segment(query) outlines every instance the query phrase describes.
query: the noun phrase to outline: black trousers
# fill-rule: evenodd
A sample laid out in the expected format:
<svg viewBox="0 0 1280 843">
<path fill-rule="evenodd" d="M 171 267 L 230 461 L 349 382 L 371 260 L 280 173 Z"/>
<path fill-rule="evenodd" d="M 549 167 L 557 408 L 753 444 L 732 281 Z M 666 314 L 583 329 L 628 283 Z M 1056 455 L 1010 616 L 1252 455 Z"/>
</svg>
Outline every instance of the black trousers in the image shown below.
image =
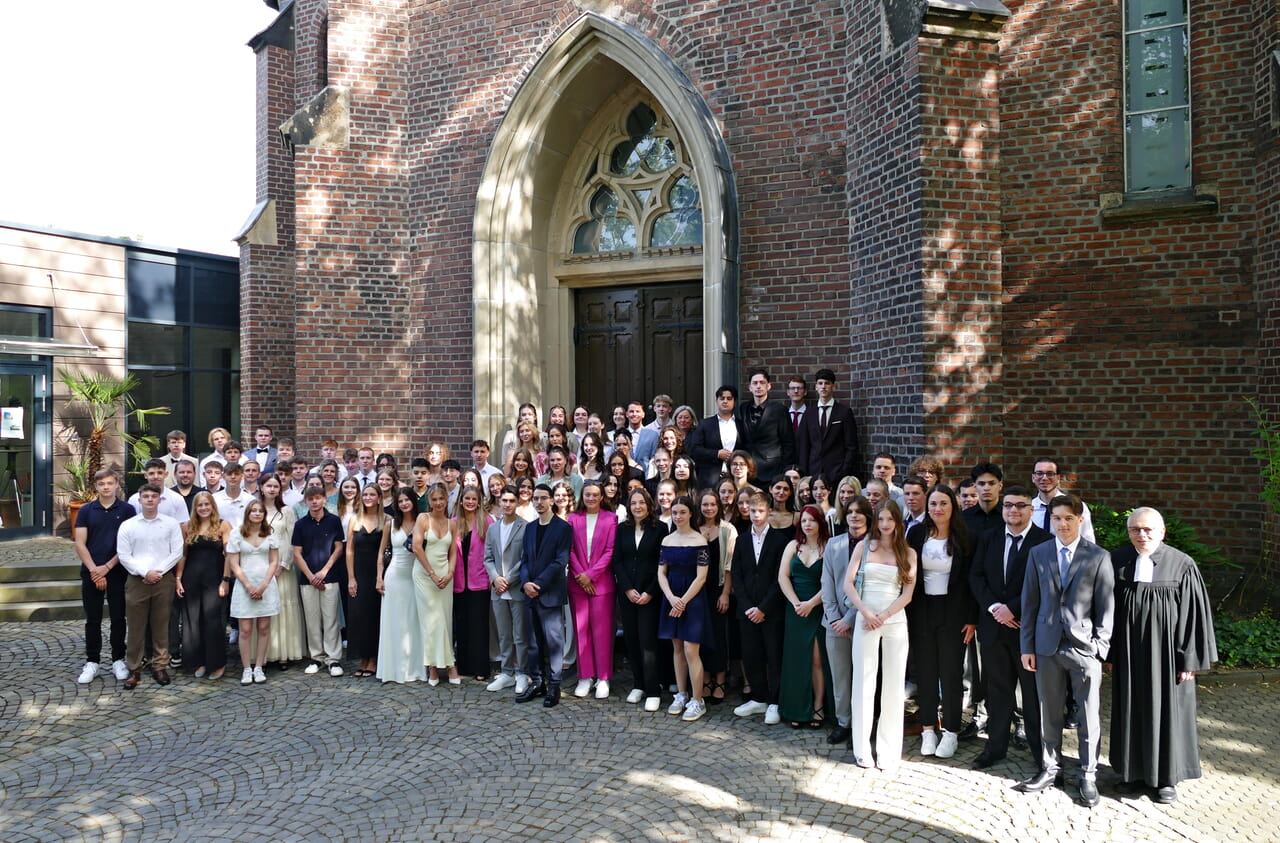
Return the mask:
<svg viewBox="0 0 1280 843">
<path fill-rule="evenodd" d="M 662 680 L 657 657 L 659 642 L 657 634 L 660 606 L 660 600 L 654 599 L 645 605 L 637 605 L 628 600 L 624 592 L 619 591 L 617 613 L 623 632 L 623 638 L 628 660 L 632 669 L 635 688 L 642 689 L 646 697 L 656 697 L 661 695 L 661 684 Z"/>
<path fill-rule="evenodd" d="M 1007 752 L 1016 706 L 1015 688 L 1021 688 L 1026 734 L 1033 758 L 1040 764 L 1042 753 L 1041 720 L 1035 674 L 1022 669 L 1019 643 L 1015 635 L 998 634 L 992 643 L 982 645 L 982 672 L 986 679 L 987 695 L 986 704 L 988 717 L 987 724 L 988 739 L 986 753 L 995 757 L 1003 757 Z"/>
<path fill-rule="evenodd" d="M 745 618 L 740 618 L 741 654 L 744 674 L 751 687 L 750 697 L 754 701 L 777 705 L 779 696 L 782 658 L 783 634 L 783 615 L 779 612 L 767 617 L 763 623 L 757 624 Z"/>
<path fill-rule="evenodd" d="M 225 636 L 223 615 L 225 600 L 218 595 L 218 585 L 212 582 L 201 582 L 184 574 L 185 595 L 183 600 L 184 616 L 183 620 L 184 638 L 184 669 L 191 670 L 202 667 L 211 672 L 224 668 L 227 661 L 227 645 Z"/>
<path fill-rule="evenodd" d="M 126 611 L 125 590 L 128 574 L 124 568 L 118 565 L 107 573 L 105 592 L 97 588 L 83 564 L 80 568 L 81 580 L 81 595 L 86 617 L 85 626 L 85 649 L 87 662 L 100 663 L 103 640 L 101 627 L 103 618 L 104 600 L 109 609 L 111 658 L 112 662 L 124 659 L 126 654 Z"/>
<path fill-rule="evenodd" d="M 918 685 L 917 698 L 921 725 L 925 728 L 935 728 L 937 724 L 936 714 L 939 703 L 939 685 L 941 685 L 942 723 L 944 730 L 958 733 L 962 725 L 964 644 L 962 627 L 945 622 L 947 595 L 937 596 L 925 595 L 924 604 L 911 619 L 909 629 L 911 651 L 914 657 Z"/>
<path fill-rule="evenodd" d="M 489 639 L 490 595 L 488 590 L 478 591 L 466 590 L 454 593 L 453 613 L 455 642 L 455 665 L 460 675 L 477 677 L 488 675 L 490 667 L 489 658 Z"/>
</svg>

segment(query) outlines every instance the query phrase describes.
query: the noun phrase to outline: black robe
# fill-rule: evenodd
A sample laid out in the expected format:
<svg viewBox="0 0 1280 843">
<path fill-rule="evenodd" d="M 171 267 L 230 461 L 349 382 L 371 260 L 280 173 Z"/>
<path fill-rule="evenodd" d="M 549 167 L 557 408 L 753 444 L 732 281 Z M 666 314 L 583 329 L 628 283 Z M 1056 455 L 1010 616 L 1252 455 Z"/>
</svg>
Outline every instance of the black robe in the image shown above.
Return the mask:
<svg viewBox="0 0 1280 843">
<path fill-rule="evenodd" d="M 1162 544 L 1152 556 L 1154 570 L 1151 583 L 1133 582 L 1138 552 L 1131 546 L 1111 554 L 1116 576 L 1115 616 L 1110 655 L 1114 665 L 1110 761 L 1124 781 L 1142 782 L 1151 787 L 1170 786 L 1202 774 L 1198 755 L 1196 681 L 1177 682 L 1178 672 L 1207 670 L 1217 659 L 1216 643 L 1207 592 L 1196 564 L 1188 555 Z"/>
</svg>

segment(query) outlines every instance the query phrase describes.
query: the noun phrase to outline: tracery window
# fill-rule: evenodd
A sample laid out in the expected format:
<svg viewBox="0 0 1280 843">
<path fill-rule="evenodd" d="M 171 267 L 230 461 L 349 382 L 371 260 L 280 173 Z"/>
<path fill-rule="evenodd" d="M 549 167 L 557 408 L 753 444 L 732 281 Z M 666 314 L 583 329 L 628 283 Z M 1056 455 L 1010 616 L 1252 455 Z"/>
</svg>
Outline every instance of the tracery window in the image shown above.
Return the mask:
<svg viewBox="0 0 1280 843">
<path fill-rule="evenodd" d="M 692 253 L 702 249 L 702 212 L 698 185 L 675 129 L 648 102 L 635 105 L 591 161 L 581 183 L 579 213 L 571 224 L 571 260 L 578 261 Z"/>
</svg>

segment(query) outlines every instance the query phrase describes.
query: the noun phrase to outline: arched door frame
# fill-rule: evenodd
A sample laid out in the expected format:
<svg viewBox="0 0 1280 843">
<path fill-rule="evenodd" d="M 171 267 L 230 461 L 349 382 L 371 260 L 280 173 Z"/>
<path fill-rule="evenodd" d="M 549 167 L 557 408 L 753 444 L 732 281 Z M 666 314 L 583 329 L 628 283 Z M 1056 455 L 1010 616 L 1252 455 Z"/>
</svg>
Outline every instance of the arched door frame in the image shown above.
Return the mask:
<svg viewBox="0 0 1280 843">
<path fill-rule="evenodd" d="M 558 249 L 559 233 L 547 229 L 550 210 L 538 204 L 554 193 L 571 149 L 549 142 L 552 121 L 573 103 L 564 96 L 575 80 L 603 57 L 623 68 L 654 96 L 682 135 L 702 191 L 703 215 L 702 275 L 704 324 L 703 369 L 706 388 L 738 381 L 737 196 L 727 148 L 709 108 L 680 68 L 648 38 L 632 28 L 591 12 L 577 19 L 544 51 L 516 92 L 495 137 L 481 179 L 474 224 L 474 428 L 477 435 L 493 437 L 509 425 L 518 403 L 529 400 L 543 407 L 573 400 L 572 302 L 569 293 L 549 271 L 548 249 Z"/>
</svg>

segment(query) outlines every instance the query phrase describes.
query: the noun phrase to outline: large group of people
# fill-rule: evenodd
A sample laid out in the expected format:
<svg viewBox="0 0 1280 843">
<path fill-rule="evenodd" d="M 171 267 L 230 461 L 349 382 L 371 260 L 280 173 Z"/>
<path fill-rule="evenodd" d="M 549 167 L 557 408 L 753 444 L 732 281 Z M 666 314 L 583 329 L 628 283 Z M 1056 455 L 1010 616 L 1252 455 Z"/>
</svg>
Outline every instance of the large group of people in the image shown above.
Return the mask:
<svg viewBox="0 0 1280 843">
<path fill-rule="evenodd" d="M 835 395 L 835 373 L 818 370 L 814 404 L 803 378 L 789 380 L 786 401 L 772 399 L 769 374 L 755 368 L 745 403 L 731 384 L 715 391 L 715 414 L 703 419 L 665 395 L 617 406 L 605 417 L 586 407 L 551 407 L 544 425 L 537 407 L 522 404 L 496 451 L 477 438 L 462 462 L 439 440 L 402 466 L 396 455 L 324 441 L 311 461 L 263 425 L 247 450 L 222 427 L 209 432 L 210 454 L 197 460 L 180 430 L 167 434 L 165 455 L 146 464 L 146 482 L 128 502 L 110 469 L 94 477 L 97 499 L 80 509 L 73 533 L 83 572 L 87 660 L 77 681 L 90 683 L 100 674 L 103 602 L 110 610 L 112 672 L 127 690 L 139 685 L 144 664 L 161 686 L 180 668 L 207 682 L 225 675 L 228 638 L 239 647 L 243 686 L 268 682 L 267 668 L 345 675 L 397 683 L 478 681 L 521 702 L 557 706 L 567 674 L 575 697 L 613 698 L 618 638 L 631 676 L 626 703 L 671 714 L 694 722 L 739 690 L 733 715 L 828 732 L 827 742 L 848 745 L 857 766 L 893 771 L 903 758 L 905 699 L 915 693 L 922 756 L 952 757 L 959 743 L 985 727 L 987 742 L 974 765 L 989 768 L 1016 746 L 1028 748 L 1040 771 L 1017 788 L 1032 793 L 1062 782 L 1061 738 L 1071 722 L 1080 730 L 1079 802 L 1096 805 L 1102 664 L 1114 663 L 1110 760 L 1130 792 L 1148 789 L 1159 803 L 1176 799 L 1176 783 L 1199 775 L 1194 676 L 1217 659 L 1207 597 L 1195 562 L 1164 544 L 1160 513 L 1140 507 L 1129 517 L 1130 546 L 1110 553 L 1094 544 L 1088 506 L 1061 487 L 1061 466 L 1052 457 L 1035 461 L 1030 487 L 1006 482 L 1001 465 L 981 460 L 954 490 L 939 458 L 921 453 L 900 473 L 896 456 L 880 451 L 864 467 L 854 415 Z"/>
</svg>

